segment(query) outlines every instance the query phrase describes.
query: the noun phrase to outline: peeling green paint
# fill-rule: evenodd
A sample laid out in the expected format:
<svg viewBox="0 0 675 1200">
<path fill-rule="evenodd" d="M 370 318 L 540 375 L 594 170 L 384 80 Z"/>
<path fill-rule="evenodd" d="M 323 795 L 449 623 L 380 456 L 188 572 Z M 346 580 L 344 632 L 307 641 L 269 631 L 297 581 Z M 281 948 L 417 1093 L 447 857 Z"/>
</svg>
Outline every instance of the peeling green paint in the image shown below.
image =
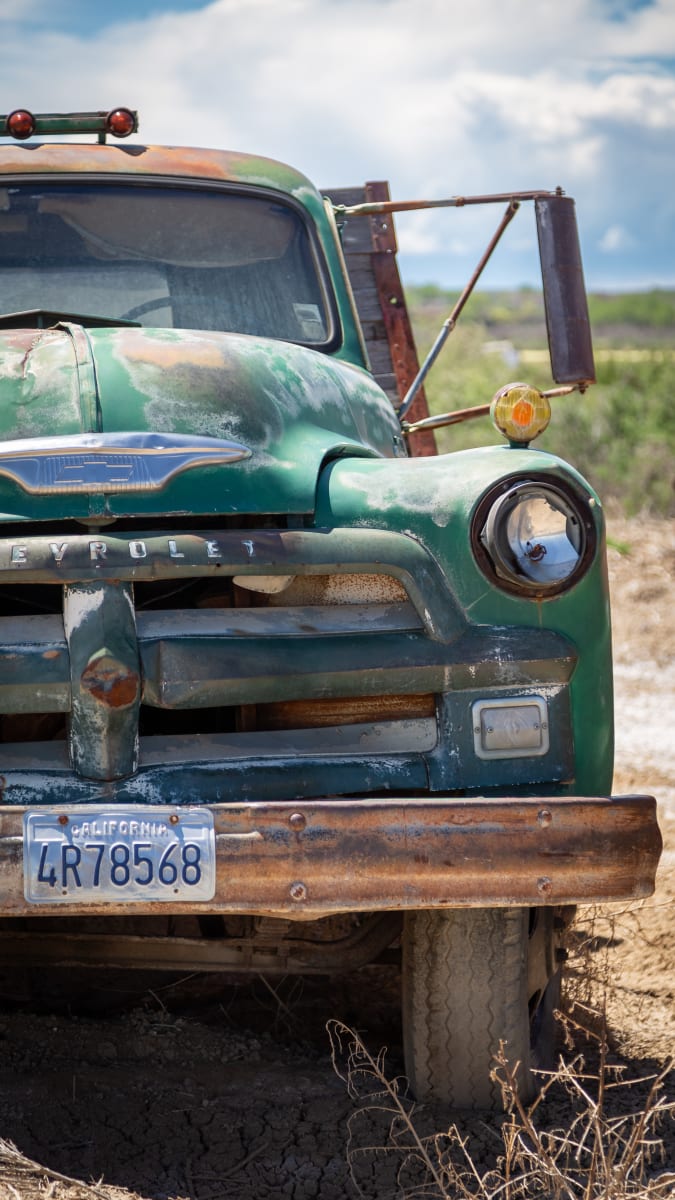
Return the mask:
<svg viewBox="0 0 675 1200">
<path fill-rule="evenodd" d="M 95 403 L 84 403 L 75 345 L 69 330 L 0 331 L 0 434 L 5 440 L 88 431 L 92 426 L 91 409 L 97 407 L 99 428 L 106 432 L 154 431 L 198 434 L 241 441 L 253 452 L 247 461 L 228 465 L 226 470 L 208 467 L 194 471 L 190 480 L 176 479 L 158 496 L 122 495 L 106 498 L 104 513 L 312 512 L 319 471 L 325 459 L 343 455 L 393 456 L 398 425 L 390 403 L 365 371 L 300 346 L 242 335 L 174 330 L 92 329 L 86 332 L 97 389 Z M 44 497 L 28 497 L 15 485 L 0 479 L 0 506 L 8 513 L 37 518 L 53 503 Z M 64 498 L 64 516 L 91 515 L 86 499 Z"/>
<path fill-rule="evenodd" d="M 607 794 L 612 789 L 613 755 L 612 667 L 608 586 L 604 548 L 604 517 L 598 497 L 576 471 L 564 462 L 544 452 L 495 446 L 440 456 L 434 459 L 411 459 L 404 462 L 337 462 L 322 478 L 316 513 L 316 521 L 340 526 L 408 531 L 433 556 L 447 579 L 451 592 L 470 625 L 482 629 L 547 630 L 567 638 L 578 654 L 578 663 L 570 684 L 575 774 L 569 788 L 579 794 Z M 570 590 L 547 600 L 510 596 L 487 579 L 477 565 L 468 536 L 474 512 L 482 495 L 501 478 L 531 473 L 556 479 L 573 479 L 581 492 L 591 498 L 598 535 L 598 552 L 586 575 Z"/>
</svg>

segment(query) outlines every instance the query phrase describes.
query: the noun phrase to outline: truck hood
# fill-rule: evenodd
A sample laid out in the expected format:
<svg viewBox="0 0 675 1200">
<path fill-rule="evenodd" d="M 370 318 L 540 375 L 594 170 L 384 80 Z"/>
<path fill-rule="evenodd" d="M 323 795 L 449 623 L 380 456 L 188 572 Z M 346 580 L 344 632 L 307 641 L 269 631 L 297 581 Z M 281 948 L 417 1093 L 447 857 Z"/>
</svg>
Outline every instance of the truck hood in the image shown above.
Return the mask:
<svg viewBox="0 0 675 1200">
<path fill-rule="evenodd" d="M 7 467 L 19 454 L 56 461 L 60 441 L 68 453 L 107 441 L 124 447 L 124 434 L 156 434 L 167 444 L 234 442 L 242 453 L 194 462 L 174 476 L 167 474 L 145 491 L 127 482 L 119 492 L 109 482 L 101 511 L 110 515 L 233 512 L 310 513 L 314 508 L 317 477 L 325 460 L 344 455 L 391 457 L 396 453 L 398 424 L 389 400 L 366 372 L 314 351 L 283 342 L 229 333 L 129 328 L 89 329 L 64 321 L 51 329 L 0 330 L 0 505 L 6 512 L 39 518 L 49 490 L 50 516 L 92 516 L 91 498 L 60 484 L 58 488 L 34 485 L 27 490 L 21 473 Z M 158 439 L 135 436 L 129 444 L 157 447 Z"/>
</svg>

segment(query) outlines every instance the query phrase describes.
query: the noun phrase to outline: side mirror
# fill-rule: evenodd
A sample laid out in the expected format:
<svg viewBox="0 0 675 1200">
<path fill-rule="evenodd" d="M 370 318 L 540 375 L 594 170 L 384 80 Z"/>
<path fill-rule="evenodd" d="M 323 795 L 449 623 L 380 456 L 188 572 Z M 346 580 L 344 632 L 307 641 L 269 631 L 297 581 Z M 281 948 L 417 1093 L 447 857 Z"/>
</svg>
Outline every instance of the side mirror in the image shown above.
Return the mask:
<svg viewBox="0 0 675 1200">
<path fill-rule="evenodd" d="M 595 371 L 588 310 L 575 212 L 574 199 L 561 195 L 536 197 L 535 208 L 547 329 L 552 375 L 556 382 L 563 384 L 595 381 Z"/>
</svg>

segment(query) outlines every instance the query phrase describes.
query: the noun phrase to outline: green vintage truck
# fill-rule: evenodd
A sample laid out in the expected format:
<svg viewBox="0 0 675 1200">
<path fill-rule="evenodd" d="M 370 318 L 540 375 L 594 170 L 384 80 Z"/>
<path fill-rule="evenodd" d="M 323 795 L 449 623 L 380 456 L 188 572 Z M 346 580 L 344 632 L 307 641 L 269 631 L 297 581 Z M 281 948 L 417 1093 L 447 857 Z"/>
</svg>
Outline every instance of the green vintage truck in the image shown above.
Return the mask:
<svg viewBox="0 0 675 1200">
<path fill-rule="evenodd" d="M 500 1103 L 488 1071 L 502 1037 L 528 1096 L 551 1053 L 564 930 L 574 905 L 650 894 L 660 847 L 653 798 L 611 796 L 613 747 L 610 636 L 602 506 L 573 467 L 529 445 L 548 421 L 550 394 L 588 386 L 594 369 L 572 201 L 559 191 L 452 199 L 446 203 L 506 202 L 496 241 L 520 203 L 533 202 L 540 246 L 555 387 L 547 394 L 515 383 L 497 394 L 482 449 L 433 456 L 433 427 L 467 414 L 429 418 L 397 268 L 391 212 L 423 203 L 393 204 L 382 184 L 326 196 L 285 164 L 238 153 L 137 144 L 137 114 L 123 107 L 109 113 L 35 114 L 22 109 L 0 118 L 0 842 L 0 959 L 51 968 L 83 966 L 282 974 L 346 972 L 400 952 L 406 1068 L 415 1094 L 475 1108 Z M 439 350 L 471 285 L 437 340 Z"/>
</svg>

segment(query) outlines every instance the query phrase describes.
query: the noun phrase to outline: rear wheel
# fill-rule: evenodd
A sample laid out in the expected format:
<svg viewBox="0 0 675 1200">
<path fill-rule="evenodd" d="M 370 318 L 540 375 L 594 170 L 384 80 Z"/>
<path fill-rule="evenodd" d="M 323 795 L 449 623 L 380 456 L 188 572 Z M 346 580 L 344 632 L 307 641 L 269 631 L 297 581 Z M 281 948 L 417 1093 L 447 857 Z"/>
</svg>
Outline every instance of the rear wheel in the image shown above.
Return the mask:
<svg viewBox="0 0 675 1200">
<path fill-rule="evenodd" d="M 560 979 L 555 953 L 554 909 L 503 909 L 427 910 L 406 914 L 403 939 L 403 1028 L 406 1069 L 413 1092 L 420 1099 L 436 1099 L 460 1108 L 501 1109 L 501 1088 L 489 1077 L 501 1041 L 505 1042 L 508 1061 L 518 1065 L 518 1093 L 527 1101 L 540 1086 L 534 1071 L 551 1066 L 554 1055 L 554 1010 L 558 1002 Z"/>
</svg>

